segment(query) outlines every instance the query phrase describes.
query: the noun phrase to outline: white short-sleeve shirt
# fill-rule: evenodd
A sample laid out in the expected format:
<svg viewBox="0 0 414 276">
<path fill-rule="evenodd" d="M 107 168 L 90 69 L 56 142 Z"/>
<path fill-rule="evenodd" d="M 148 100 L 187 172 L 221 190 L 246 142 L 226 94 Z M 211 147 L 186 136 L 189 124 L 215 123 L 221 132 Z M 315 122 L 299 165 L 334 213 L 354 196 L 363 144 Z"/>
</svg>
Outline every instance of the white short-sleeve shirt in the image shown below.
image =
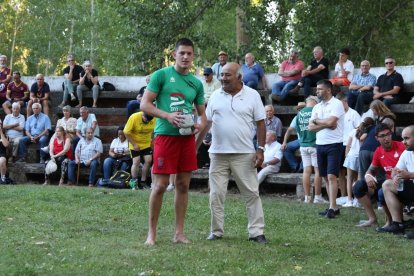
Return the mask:
<svg viewBox="0 0 414 276">
<path fill-rule="evenodd" d="M 240 92 L 233 96 L 222 89 L 216 90 L 212 95 L 207 106 L 206 111 L 207 120 L 212 122 L 212 144 L 209 150 L 210 153 L 254 153 L 255 149 L 253 143 L 253 139 L 255 127 L 255 122 L 265 119 L 265 110 L 259 94 L 256 90 L 244 85 Z"/>
<path fill-rule="evenodd" d="M 397 168 L 411 172 L 414 172 L 414 152 L 405 150 L 401 155 L 396 165 L 396 169 Z"/>
<path fill-rule="evenodd" d="M 352 62 L 353 61 L 347 60 L 343 66 L 345 71 L 349 71 L 350 72 L 347 76 L 348 80 L 351 82 L 352 82 L 354 69 L 354 66 Z M 342 74 L 342 72 L 339 64 L 338 62 L 335 66 L 335 71 L 337 72 L 337 76 L 340 77 L 345 77 Z"/>
<path fill-rule="evenodd" d="M 349 134 L 351 131 L 359 126 L 361 121 L 361 117 L 358 112 L 351 108 L 350 107 L 346 113 L 345 112 L 344 119 L 343 139 L 343 145 L 346 146 L 349 136 Z"/>
<path fill-rule="evenodd" d="M 327 102 L 322 101 L 314 106 L 310 120 L 319 119 L 325 119 L 333 116 L 338 118 L 337 126 L 334 130 L 327 128 L 325 128 L 317 132 L 316 133 L 316 145 L 325 145 L 339 143 L 343 143 L 343 137 L 344 117 L 345 111 L 342 102 L 334 97 L 333 97 Z"/>
<path fill-rule="evenodd" d="M 276 141 L 269 145 L 267 144 L 265 145 L 264 158 L 264 162 L 268 162 L 276 158 L 280 160 L 281 161 L 273 165 L 267 165 L 273 167 L 278 171 L 280 170 L 282 158 L 283 158 L 283 154 L 281 150 L 281 144 Z"/>
</svg>

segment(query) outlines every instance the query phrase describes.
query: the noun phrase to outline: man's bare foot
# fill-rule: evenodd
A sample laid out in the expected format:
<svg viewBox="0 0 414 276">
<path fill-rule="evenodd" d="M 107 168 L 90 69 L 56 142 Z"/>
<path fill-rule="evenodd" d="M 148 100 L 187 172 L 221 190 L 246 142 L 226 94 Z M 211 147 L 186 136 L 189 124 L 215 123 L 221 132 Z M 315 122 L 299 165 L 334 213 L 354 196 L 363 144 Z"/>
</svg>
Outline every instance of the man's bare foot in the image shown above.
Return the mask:
<svg viewBox="0 0 414 276">
<path fill-rule="evenodd" d="M 183 235 L 175 235 L 175 237 L 173 239 L 173 243 L 176 243 L 189 244 L 192 242 Z"/>
<path fill-rule="evenodd" d="M 155 244 L 155 240 L 152 239 L 148 237 L 144 244 L 147 246 L 154 246 Z"/>
<path fill-rule="evenodd" d="M 361 228 L 365 227 L 378 226 L 378 222 L 375 220 L 362 220 L 364 221 L 359 221 L 361 222 L 357 225 L 355 226 L 357 227 L 361 227 Z"/>
</svg>

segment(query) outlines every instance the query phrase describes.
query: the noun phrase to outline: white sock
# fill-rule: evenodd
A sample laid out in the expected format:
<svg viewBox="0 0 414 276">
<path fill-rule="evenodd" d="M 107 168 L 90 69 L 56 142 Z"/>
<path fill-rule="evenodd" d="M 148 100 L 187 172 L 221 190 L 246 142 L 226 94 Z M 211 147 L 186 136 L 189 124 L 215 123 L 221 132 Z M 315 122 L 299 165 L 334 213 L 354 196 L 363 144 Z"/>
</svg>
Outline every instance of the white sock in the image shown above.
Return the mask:
<svg viewBox="0 0 414 276">
<path fill-rule="evenodd" d="M 1 179 L 4 180 L 6 179 L 6 176 L 5 175 L 1 175 Z"/>
<path fill-rule="evenodd" d="M 320 195 L 315 195 L 315 199 L 322 199 L 322 196 Z"/>
</svg>

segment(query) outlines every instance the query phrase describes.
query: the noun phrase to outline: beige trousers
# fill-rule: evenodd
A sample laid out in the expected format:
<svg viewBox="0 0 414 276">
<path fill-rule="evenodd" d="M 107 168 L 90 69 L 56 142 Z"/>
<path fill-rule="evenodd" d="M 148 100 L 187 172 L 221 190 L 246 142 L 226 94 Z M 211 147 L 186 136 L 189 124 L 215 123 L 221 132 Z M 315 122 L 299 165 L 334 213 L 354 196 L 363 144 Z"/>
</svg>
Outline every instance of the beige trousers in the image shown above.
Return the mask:
<svg viewBox="0 0 414 276">
<path fill-rule="evenodd" d="M 209 172 L 210 194 L 211 224 L 211 233 L 217 236 L 223 236 L 224 232 L 224 204 L 227 191 L 228 181 L 231 173 L 233 175 L 240 192 L 246 203 L 246 207 L 247 213 L 249 238 L 258 236 L 263 234 L 264 224 L 264 217 L 262 205 L 258 189 L 259 185 L 257 177 L 257 171 L 254 165 L 255 154 L 216 154 L 210 153 L 210 159 L 211 159 Z"/>
</svg>

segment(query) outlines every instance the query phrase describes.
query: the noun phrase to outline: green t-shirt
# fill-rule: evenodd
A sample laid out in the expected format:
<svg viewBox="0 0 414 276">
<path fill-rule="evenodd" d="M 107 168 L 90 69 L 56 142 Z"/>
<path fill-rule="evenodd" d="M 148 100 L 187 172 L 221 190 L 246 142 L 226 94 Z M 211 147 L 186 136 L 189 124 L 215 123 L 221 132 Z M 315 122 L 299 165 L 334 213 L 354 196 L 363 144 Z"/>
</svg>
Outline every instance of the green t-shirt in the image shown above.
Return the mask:
<svg viewBox="0 0 414 276">
<path fill-rule="evenodd" d="M 176 71 L 173 66 L 171 66 L 156 71 L 151 76 L 150 82 L 147 87 L 148 90 L 158 94 L 156 100 L 156 107 L 168 113 L 181 112 L 185 114 L 192 114 L 193 102 L 196 105 L 204 105 L 204 92 L 202 82 L 192 74 L 183 75 Z M 154 131 L 154 135 L 179 135 L 179 128 L 174 126 L 166 120 L 158 117 Z"/>
<path fill-rule="evenodd" d="M 308 129 L 309 121 L 311 117 L 313 107 L 304 107 L 297 115 L 296 120 L 296 124 L 297 128 L 296 129 L 300 138 L 300 146 L 303 147 L 315 147 L 316 143 L 316 132 L 309 131 Z"/>
</svg>

